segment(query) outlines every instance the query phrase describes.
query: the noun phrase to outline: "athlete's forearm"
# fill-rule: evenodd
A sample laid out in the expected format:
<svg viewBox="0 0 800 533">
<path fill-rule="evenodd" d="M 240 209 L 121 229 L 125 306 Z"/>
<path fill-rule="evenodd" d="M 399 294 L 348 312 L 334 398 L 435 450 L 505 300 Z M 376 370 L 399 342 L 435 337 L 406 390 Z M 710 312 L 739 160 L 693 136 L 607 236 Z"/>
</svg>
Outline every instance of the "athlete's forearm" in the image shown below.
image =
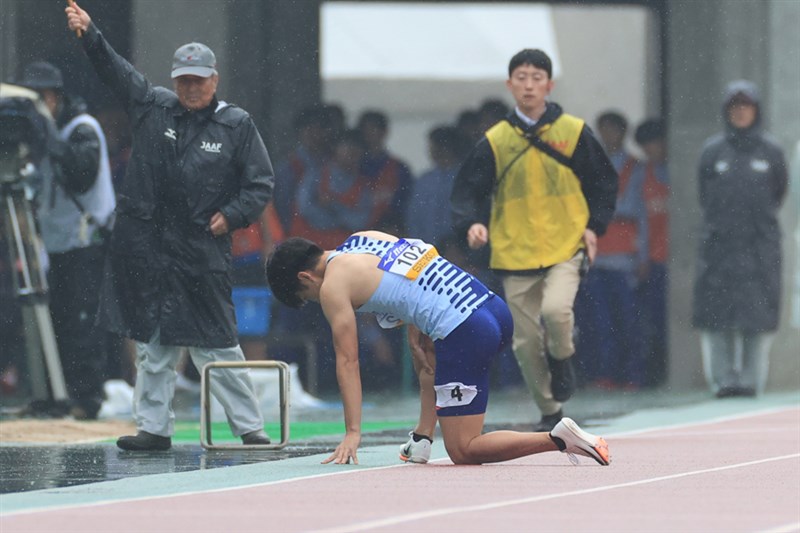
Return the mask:
<svg viewBox="0 0 800 533">
<path fill-rule="evenodd" d="M 357 354 L 355 357 L 337 354 L 336 358 L 337 378 L 343 403 L 345 426 L 346 432 L 351 433 L 360 433 L 361 429 L 362 407 L 362 389 L 360 379 L 360 371 Z"/>
</svg>

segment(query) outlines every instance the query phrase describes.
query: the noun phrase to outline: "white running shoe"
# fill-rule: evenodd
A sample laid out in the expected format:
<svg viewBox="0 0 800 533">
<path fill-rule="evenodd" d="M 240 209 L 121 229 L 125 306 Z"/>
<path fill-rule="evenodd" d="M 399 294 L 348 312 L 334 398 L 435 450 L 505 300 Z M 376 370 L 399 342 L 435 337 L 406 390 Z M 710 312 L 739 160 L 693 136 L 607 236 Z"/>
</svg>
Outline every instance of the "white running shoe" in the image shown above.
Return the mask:
<svg viewBox="0 0 800 533">
<path fill-rule="evenodd" d="M 424 464 L 428 462 L 430 458 L 432 442 L 428 439 L 424 438 L 419 441 L 414 441 L 413 436 L 413 431 L 409 432 L 410 440 L 400 447 L 400 459 L 405 462 Z"/>
<path fill-rule="evenodd" d="M 609 450 L 606 441 L 601 437 L 589 433 L 581 429 L 574 420 L 565 417 L 558 423 L 550 433 L 551 438 L 555 440 L 561 452 L 569 455 L 570 461 L 574 464 L 579 464 L 575 454 L 592 458 L 601 465 L 608 466 L 611 461 Z"/>
</svg>

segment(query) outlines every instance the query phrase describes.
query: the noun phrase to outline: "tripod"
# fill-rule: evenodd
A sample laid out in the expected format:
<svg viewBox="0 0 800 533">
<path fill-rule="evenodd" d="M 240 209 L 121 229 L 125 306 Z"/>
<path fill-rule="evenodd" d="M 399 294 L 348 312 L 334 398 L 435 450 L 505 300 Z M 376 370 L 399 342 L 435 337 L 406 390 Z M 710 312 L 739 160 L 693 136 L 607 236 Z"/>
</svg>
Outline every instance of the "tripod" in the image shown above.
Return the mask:
<svg viewBox="0 0 800 533">
<path fill-rule="evenodd" d="M 23 145 L 14 150 L 3 149 L 0 155 L 0 198 L 2 202 L 2 223 L 9 252 L 9 257 L 15 292 L 21 305 L 29 373 L 33 399 L 47 400 L 52 392 L 52 398 L 57 401 L 67 401 L 68 396 L 48 304 L 48 286 L 42 261 L 43 251 L 36 227 L 33 213 L 24 182 L 34 171 L 33 164 L 24 162 L 25 149 Z M 49 378 L 50 392 L 48 388 L 47 376 Z"/>
</svg>

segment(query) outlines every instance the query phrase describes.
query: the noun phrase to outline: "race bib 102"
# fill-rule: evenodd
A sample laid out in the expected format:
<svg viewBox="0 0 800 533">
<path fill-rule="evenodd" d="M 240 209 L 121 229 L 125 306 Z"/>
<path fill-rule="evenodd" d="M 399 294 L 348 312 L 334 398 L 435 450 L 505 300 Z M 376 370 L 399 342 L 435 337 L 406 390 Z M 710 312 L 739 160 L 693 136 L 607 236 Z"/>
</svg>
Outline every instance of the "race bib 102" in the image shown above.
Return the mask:
<svg viewBox="0 0 800 533">
<path fill-rule="evenodd" d="M 400 239 L 393 247 L 384 254 L 378 266 L 384 271 L 400 275 L 412 280 L 416 279 L 419 275 L 431 261 L 439 255 L 438 252 L 434 246 L 417 239 Z"/>
</svg>

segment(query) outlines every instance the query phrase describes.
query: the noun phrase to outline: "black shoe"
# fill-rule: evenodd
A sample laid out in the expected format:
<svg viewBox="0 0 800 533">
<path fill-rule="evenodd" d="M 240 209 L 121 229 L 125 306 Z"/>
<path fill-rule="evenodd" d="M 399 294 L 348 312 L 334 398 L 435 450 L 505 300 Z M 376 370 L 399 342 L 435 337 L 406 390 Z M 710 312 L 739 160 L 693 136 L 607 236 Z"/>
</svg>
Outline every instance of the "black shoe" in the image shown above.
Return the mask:
<svg viewBox="0 0 800 533">
<path fill-rule="evenodd" d="M 574 368 L 571 357 L 562 360 L 558 360 L 547 354 L 547 359 L 551 375 L 551 391 L 554 400 L 558 402 L 564 402 L 571 398 L 576 388 L 576 377 Z"/>
<path fill-rule="evenodd" d="M 731 386 L 724 387 L 720 387 L 714 396 L 719 399 L 732 397 L 736 396 L 736 388 Z"/>
<path fill-rule="evenodd" d="M 541 419 L 538 423 L 534 424 L 533 429 L 534 432 L 548 432 L 552 431 L 554 427 L 558 424 L 563 417 L 563 413 L 561 409 L 558 412 L 550 415 L 543 415 Z"/>
<path fill-rule="evenodd" d="M 70 415 L 71 403 L 67 400 L 55 400 L 49 399 L 41 400 L 33 400 L 19 412 L 19 416 L 25 418 L 52 419 L 57 419 L 64 418 Z"/>
<path fill-rule="evenodd" d="M 123 436 L 118 439 L 116 444 L 120 449 L 131 451 L 164 451 L 170 449 L 171 445 L 171 438 L 152 434 L 144 431 L 140 431 L 134 436 Z"/>
<path fill-rule="evenodd" d="M 717 398 L 746 397 L 755 397 L 756 393 L 755 389 L 751 387 L 737 386 L 728 386 L 724 387 L 721 387 L 716 394 Z"/>
<path fill-rule="evenodd" d="M 241 436 L 241 438 L 243 445 L 267 445 L 271 443 L 271 441 L 267 434 L 262 430 L 256 430 L 245 434 Z"/>
</svg>

